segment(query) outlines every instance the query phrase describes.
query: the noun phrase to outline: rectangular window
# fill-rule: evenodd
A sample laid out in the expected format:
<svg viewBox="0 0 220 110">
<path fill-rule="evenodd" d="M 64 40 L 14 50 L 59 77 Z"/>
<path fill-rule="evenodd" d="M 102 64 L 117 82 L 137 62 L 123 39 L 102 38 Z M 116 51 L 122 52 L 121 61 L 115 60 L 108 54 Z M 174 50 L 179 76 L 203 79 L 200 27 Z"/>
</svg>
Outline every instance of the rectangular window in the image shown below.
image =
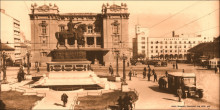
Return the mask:
<svg viewBox="0 0 220 110">
<path fill-rule="evenodd" d="M 164 47 L 167 48 L 167 46 Z"/>
<path fill-rule="evenodd" d="M 142 49 L 145 49 L 145 46 L 142 46 Z"/>
<path fill-rule="evenodd" d="M 160 46 L 161 50 L 163 47 L 164 46 Z"/>
<path fill-rule="evenodd" d="M 162 54 L 163 50 L 161 50 L 161 52 Z"/>
<path fill-rule="evenodd" d="M 172 48 L 172 46 L 169 47 Z"/>
<path fill-rule="evenodd" d="M 150 47 L 153 48 L 153 46 Z"/>
<path fill-rule="evenodd" d="M 153 42 L 151 40 L 151 44 L 153 44 Z"/>
<path fill-rule="evenodd" d="M 113 33 L 116 34 L 118 33 L 118 26 L 114 25 L 113 28 Z"/>
<path fill-rule="evenodd" d="M 158 48 L 158 46 L 155 47 Z"/>
<path fill-rule="evenodd" d="M 47 55 L 47 52 L 41 52 L 41 56 L 44 57 L 48 56 Z"/>
<path fill-rule="evenodd" d="M 142 37 L 141 40 L 145 40 L 145 37 Z"/>
<path fill-rule="evenodd" d="M 170 41 L 170 44 L 172 44 L 172 41 Z"/>
<path fill-rule="evenodd" d="M 158 53 L 158 50 L 156 50 L 156 53 Z"/>
<path fill-rule="evenodd" d="M 184 41 L 184 44 L 186 44 L 186 41 Z"/>
<path fill-rule="evenodd" d="M 142 54 L 145 54 L 145 50 L 142 50 Z"/>
<path fill-rule="evenodd" d="M 179 41 L 179 44 L 181 44 L 181 41 Z"/>
<path fill-rule="evenodd" d="M 93 26 L 88 26 L 88 33 L 93 33 Z M 114 30 L 114 32 L 118 32 L 116 31 Z M 114 27 L 115 29 L 115 26 Z"/>
<path fill-rule="evenodd" d="M 153 53 L 153 50 L 151 50 L 151 53 Z"/>
<path fill-rule="evenodd" d="M 169 51 L 172 52 L 172 50 Z"/>
<path fill-rule="evenodd" d="M 177 44 L 177 41 L 175 41 L 175 44 Z"/>
<path fill-rule="evenodd" d="M 167 50 L 165 50 L 165 53 L 167 53 Z"/>
<path fill-rule="evenodd" d="M 46 34 L 46 26 L 42 26 L 42 34 Z"/>
<path fill-rule="evenodd" d="M 64 31 L 65 30 L 64 26 L 60 26 L 60 31 Z"/>
<path fill-rule="evenodd" d="M 167 44 L 167 41 L 165 41 L 165 44 Z"/>
<path fill-rule="evenodd" d="M 143 44 L 145 44 L 145 42 L 140 42 Z"/>
</svg>

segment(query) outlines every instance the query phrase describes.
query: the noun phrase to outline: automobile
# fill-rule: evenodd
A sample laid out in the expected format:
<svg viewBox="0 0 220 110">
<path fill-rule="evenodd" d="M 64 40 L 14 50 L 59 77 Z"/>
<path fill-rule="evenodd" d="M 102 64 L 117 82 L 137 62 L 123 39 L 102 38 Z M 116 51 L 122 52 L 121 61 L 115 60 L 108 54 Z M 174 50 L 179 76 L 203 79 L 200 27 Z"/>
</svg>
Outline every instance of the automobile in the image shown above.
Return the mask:
<svg viewBox="0 0 220 110">
<path fill-rule="evenodd" d="M 185 98 L 193 96 L 199 96 L 197 97 L 202 98 L 203 96 L 203 89 L 197 87 L 196 84 L 196 77 L 195 73 L 188 73 L 178 72 L 174 72 L 172 73 L 168 73 L 168 76 L 163 76 L 163 78 L 160 78 L 158 82 L 159 84 L 159 88 L 162 89 L 167 89 L 173 93 L 177 94 L 177 89 L 181 87 L 182 91 L 183 91 L 183 97 Z M 167 87 L 163 85 L 167 83 L 168 83 L 168 88 L 166 88 Z M 161 88 L 164 87 L 165 87 L 165 88 Z"/>
<path fill-rule="evenodd" d="M 165 61 L 157 61 L 159 62 L 155 62 L 154 66 L 157 67 L 166 67 L 167 66 L 167 62 Z"/>
</svg>

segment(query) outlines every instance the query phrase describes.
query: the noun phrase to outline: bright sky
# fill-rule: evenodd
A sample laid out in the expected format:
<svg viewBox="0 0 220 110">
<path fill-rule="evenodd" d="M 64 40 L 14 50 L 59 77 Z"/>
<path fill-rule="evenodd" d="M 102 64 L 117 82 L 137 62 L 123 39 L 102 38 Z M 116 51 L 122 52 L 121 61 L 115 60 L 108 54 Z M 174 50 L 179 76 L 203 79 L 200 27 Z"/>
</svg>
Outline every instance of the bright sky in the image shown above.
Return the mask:
<svg viewBox="0 0 220 110">
<path fill-rule="evenodd" d="M 52 6 L 54 3 L 59 7 L 60 13 L 78 13 L 82 12 L 89 13 L 101 13 L 101 7 L 103 3 L 109 3 L 110 5 L 114 3 L 120 5 L 122 2 L 127 4 L 129 11 L 130 15 L 129 22 L 129 32 L 130 38 L 135 37 L 134 28 L 136 24 L 140 24 L 141 26 L 149 28 L 150 33 L 150 37 L 164 37 L 171 36 L 171 31 L 175 30 L 177 34 L 184 34 L 191 35 L 202 34 L 202 35 L 215 37 L 219 35 L 219 0 L 205 1 L 162 1 L 158 0 L 158 1 L 102 1 L 1 1 L 1 9 L 5 9 L 6 13 L 21 21 L 21 31 L 23 31 L 26 37 L 29 41 L 31 37 L 30 30 L 30 20 L 28 15 L 30 12 L 30 8 L 32 3 L 36 3 L 40 5 L 52 3 Z"/>
</svg>

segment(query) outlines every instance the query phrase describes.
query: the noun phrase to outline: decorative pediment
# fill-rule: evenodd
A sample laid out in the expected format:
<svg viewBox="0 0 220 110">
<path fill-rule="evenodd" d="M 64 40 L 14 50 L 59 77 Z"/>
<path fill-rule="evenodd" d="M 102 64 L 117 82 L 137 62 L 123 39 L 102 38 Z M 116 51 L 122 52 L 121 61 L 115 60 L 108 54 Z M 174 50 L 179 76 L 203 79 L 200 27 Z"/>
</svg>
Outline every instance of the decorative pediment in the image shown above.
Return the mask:
<svg viewBox="0 0 220 110">
<path fill-rule="evenodd" d="M 119 11 L 120 11 L 121 7 L 115 4 L 114 4 L 110 6 L 110 10 L 112 11 L 116 11 L 114 12 Z"/>
<path fill-rule="evenodd" d="M 39 23 L 39 26 L 47 26 L 49 24 L 45 23 Z"/>
<path fill-rule="evenodd" d="M 41 12 L 48 12 L 49 10 L 49 6 L 45 5 L 38 7 L 38 11 Z"/>
<path fill-rule="evenodd" d="M 120 24 L 116 19 L 111 25 L 117 26 L 120 25 Z"/>
</svg>

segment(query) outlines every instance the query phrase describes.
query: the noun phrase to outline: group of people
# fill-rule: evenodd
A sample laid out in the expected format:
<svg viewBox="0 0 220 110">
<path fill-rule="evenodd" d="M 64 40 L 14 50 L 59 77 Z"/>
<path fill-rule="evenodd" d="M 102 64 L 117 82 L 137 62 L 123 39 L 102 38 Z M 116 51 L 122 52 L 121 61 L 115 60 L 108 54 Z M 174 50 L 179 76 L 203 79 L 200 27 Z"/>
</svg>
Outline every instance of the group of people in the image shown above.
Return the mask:
<svg viewBox="0 0 220 110">
<path fill-rule="evenodd" d="M 127 95 L 129 94 L 127 92 L 124 97 L 120 96 L 119 95 L 119 99 L 117 100 L 119 108 L 119 110 L 132 110 L 133 106 L 132 107 L 133 101 L 133 99 L 131 95 Z"/>
<path fill-rule="evenodd" d="M 150 81 L 150 78 L 153 74 L 154 78 L 154 82 L 157 81 L 157 75 L 154 69 L 152 71 L 151 69 L 149 65 L 148 64 L 148 71 L 147 78 L 148 76 L 148 81 Z M 143 75 L 143 79 L 147 77 L 146 76 L 147 68 L 145 67 L 144 66 Z M 152 72 L 152 75 L 151 73 Z"/>
<path fill-rule="evenodd" d="M 20 82 L 26 78 L 24 77 L 26 73 L 24 71 L 23 65 L 22 67 L 21 65 L 19 71 L 17 75 L 18 82 Z"/>
<path fill-rule="evenodd" d="M 174 68 L 178 69 L 178 65 L 176 61 L 176 65 L 174 62 L 173 65 L 173 69 L 176 69 Z"/>
</svg>

